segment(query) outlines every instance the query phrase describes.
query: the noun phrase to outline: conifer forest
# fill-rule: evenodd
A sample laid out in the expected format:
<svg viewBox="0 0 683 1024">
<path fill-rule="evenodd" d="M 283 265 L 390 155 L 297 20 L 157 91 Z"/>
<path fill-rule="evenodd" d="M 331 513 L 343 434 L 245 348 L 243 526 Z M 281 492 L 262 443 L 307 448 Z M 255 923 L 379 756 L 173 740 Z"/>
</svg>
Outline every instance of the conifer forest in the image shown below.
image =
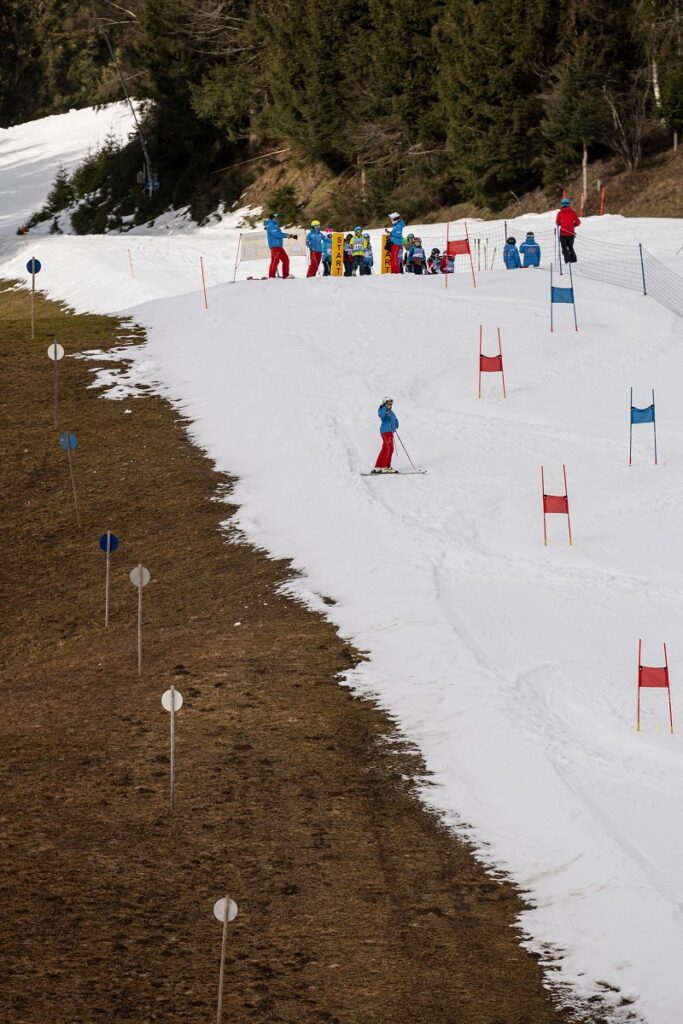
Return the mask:
<svg viewBox="0 0 683 1024">
<path fill-rule="evenodd" d="M 160 186 L 151 203 L 159 210 L 188 203 L 199 221 L 221 201 L 232 205 L 274 153 L 316 180 L 333 175 L 338 186 L 320 198 L 321 214 L 361 217 L 366 224 L 397 206 L 410 218 L 452 203 L 471 201 L 492 213 L 533 189 L 556 190 L 582 163 L 611 156 L 635 172 L 648 152 L 673 146 L 683 126 L 683 14 L 680 0 L 347 0 L 42 0 L 27 6 L 23 0 L 4 0 L 0 14 L 0 125 L 6 127 L 43 115 L 123 98 L 119 70 L 132 97 L 143 102 L 142 126 Z M 108 192 L 123 211 L 137 206 L 134 169 L 140 162 L 140 142 L 133 138 L 123 150 L 112 144 L 94 157 L 77 182 L 60 183 L 83 194 Z M 98 227 L 85 209 L 81 214 L 90 229 Z"/>
</svg>

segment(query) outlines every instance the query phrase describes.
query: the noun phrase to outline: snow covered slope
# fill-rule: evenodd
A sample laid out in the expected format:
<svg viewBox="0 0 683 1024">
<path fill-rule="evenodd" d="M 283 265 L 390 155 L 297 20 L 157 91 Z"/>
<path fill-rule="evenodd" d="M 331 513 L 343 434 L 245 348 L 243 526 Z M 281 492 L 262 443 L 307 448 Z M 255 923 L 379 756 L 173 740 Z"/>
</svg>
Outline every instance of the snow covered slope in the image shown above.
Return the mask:
<svg viewBox="0 0 683 1024">
<path fill-rule="evenodd" d="M 476 291 L 468 278 L 385 278 L 230 283 L 238 236 L 218 229 L 173 237 L 42 238 L 0 266 L 1 276 L 22 276 L 27 251 L 44 261 L 39 284 L 80 309 L 126 311 L 150 331 L 127 374 L 109 370 L 101 379 L 134 410 L 135 381 L 153 382 L 184 410 L 195 438 L 224 470 L 237 474 L 238 526 L 277 557 L 291 557 L 303 574 L 293 589 L 323 610 L 370 659 L 349 675 L 350 686 L 377 697 L 422 750 L 434 785 L 425 786 L 423 798 L 470 834 L 484 857 L 513 876 L 534 902 L 522 921 L 535 950 L 562 952 L 553 976 L 583 995 L 602 994 L 620 1020 L 632 1011 L 650 1024 L 679 1024 L 683 989 L 679 967 L 683 959 L 683 738 L 668 733 L 664 692 L 644 691 L 642 733 L 635 732 L 637 640 L 643 638 L 645 664 L 659 665 L 667 641 L 675 718 L 683 716 L 682 568 L 681 509 L 683 501 L 683 322 L 643 296 L 578 278 L 576 286 L 580 332 L 575 334 L 569 306 L 556 306 L 556 334 L 548 330 L 548 274 L 544 271 L 482 273 Z M 379 447 L 377 404 L 391 392 L 404 442 L 427 476 L 363 478 Z M 590 235 L 625 241 L 631 233 L 672 264 L 681 222 L 604 220 L 590 224 Z M 544 464 L 549 492 L 561 493 L 562 464 L 567 466 L 575 546 L 568 546 L 564 517 L 549 517 L 549 547 L 542 546 L 540 464 Z M 495 352 L 494 329 L 501 326 L 508 398 L 503 401 L 495 374 L 484 380 L 484 398 L 477 400 L 478 324 L 485 327 L 485 352 Z M 630 386 L 640 407 L 656 392 L 659 466 L 653 465 L 651 426 L 634 426 L 634 461 L 628 467 L 628 415 Z M 209 273 L 209 309 L 205 311 L 199 289 L 199 254 Z"/>
<path fill-rule="evenodd" d="M 116 103 L 98 109 L 87 108 L 45 118 L 8 129 L 0 129 L 0 235 L 13 234 L 44 203 L 60 164 L 72 172 L 89 150 L 95 151 L 103 145 L 108 135 L 123 140 L 134 127 L 128 104 Z"/>
</svg>

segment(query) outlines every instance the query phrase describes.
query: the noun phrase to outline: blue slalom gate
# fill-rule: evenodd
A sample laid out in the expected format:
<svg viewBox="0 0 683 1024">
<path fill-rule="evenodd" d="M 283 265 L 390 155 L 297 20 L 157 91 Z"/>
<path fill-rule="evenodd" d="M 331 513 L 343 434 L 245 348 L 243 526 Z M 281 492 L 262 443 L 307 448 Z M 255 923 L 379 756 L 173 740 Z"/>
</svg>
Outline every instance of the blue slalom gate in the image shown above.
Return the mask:
<svg viewBox="0 0 683 1024">
<path fill-rule="evenodd" d="M 550 328 L 552 333 L 554 329 L 553 304 L 572 304 L 575 328 L 578 333 L 578 327 L 571 264 L 568 264 L 570 281 L 570 287 L 562 287 L 553 285 L 553 265 L 551 262 L 550 269 Z"/>
<path fill-rule="evenodd" d="M 654 451 L 654 464 L 658 465 L 657 454 L 656 424 L 654 388 L 652 390 L 652 403 L 648 406 L 644 408 L 638 408 L 633 405 L 633 387 L 631 387 L 630 396 L 630 425 L 629 448 L 629 465 L 632 465 L 632 429 L 634 424 L 652 423 L 653 427 Z"/>
</svg>

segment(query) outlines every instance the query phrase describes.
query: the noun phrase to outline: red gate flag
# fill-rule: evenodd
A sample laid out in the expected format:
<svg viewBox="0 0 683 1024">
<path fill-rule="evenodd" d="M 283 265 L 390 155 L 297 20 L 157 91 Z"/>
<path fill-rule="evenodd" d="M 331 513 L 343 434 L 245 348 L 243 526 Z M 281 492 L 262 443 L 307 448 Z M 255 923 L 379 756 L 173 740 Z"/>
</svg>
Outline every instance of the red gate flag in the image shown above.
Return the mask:
<svg viewBox="0 0 683 1024">
<path fill-rule="evenodd" d="M 667 690 L 670 728 L 670 732 L 673 734 L 672 708 L 666 643 L 663 644 L 665 666 L 658 667 L 643 666 L 641 662 L 642 640 L 638 642 L 638 681 L 637 704 L 637 730 L 640 731 L 640 688 L 662 688 Z"/>
<path fill-rule="evenodd" d="M 459 255 L 466 255 L 469 257 L 473 282 L 473 286 L 476 287 L 476 281 L 468 231 L 466 221 L 464 225 L 466 235 L 465 239 L 455 240 L 449 240 L 450 221 L 448 222 L 446 252 L 448 257 L 455 257 Z"/>
<path fill-rule="evenodd" d="M 470 255 L 470 246 L 468 238 L 461 240 L 447 241 L 447 255 L 451 256 L 464 255 Z"/>
<path fill-rule="evenodd" d="M 481 398 L 481 374 L 484 372 L 500 372 L 502 381 L 503 398 L 506 398 L 506 393 L 503 364 L 501 343 L 500 328 L 497 328 L 497 335 L 499 354 L 492 356 L 487 356 L 482 353 L 483 338 L 483 325 L 480 325 L 479 339 L 480 343 L 479 348 L 479 370 L 478 397 Z"/>
<path fill-rule="evenodd" d="M 544 476 L 544 467 L 541 466 L 542 495 L 544 542 L 547 547 L 547 536 L 546 515 L 555 513 L 566 514 L 568 527 L 569 544 L 573 546 L 570 517 L 568 498 L 568 493 L 566 471 L 565 465 L 563 463 L 563 472 L 565 491 L 565 495 L 553 495 L 545 493 Z"/>
</svg>

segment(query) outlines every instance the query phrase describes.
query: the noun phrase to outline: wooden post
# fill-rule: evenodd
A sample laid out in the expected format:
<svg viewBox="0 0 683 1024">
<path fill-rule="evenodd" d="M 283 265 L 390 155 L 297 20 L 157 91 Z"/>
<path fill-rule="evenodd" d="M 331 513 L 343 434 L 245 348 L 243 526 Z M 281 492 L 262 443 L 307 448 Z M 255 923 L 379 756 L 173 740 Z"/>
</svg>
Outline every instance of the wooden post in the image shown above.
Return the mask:
<svg viewBox="0 0 683 1024">
<path fill-rule="evenodd" d="M 128 256 L 130 272 L 131 278 L 134 278 L 134 274 L 132 256 L 131 250 L 129 247 L 128 252 Z"/>
<path fill-rule="evenodd" d="M 204 298 L 204 305 L 205 309 L 208 309 L 208 301 L 205 280 L 203 260 L 203 256 L 200 256 L 200 265 L 202 282 Z"/>
<path fill-rule="evenodd" d="M 239 263 L 239 257 L 241 249 L 242 233 L 240 233 L 238 243 L 236 254 L 232 281 L 235 283 L 237 270 Z"/>
<path fill-rule="evenodd" d="M 447 223 L 447 234 L 446 238 L 447 242 L 446 249 L 446 263 L 445 286 L 447 289 L 448 285 L 448 249 L 449 241 L 450 223 L 450 219 Z"/>
</svg>

